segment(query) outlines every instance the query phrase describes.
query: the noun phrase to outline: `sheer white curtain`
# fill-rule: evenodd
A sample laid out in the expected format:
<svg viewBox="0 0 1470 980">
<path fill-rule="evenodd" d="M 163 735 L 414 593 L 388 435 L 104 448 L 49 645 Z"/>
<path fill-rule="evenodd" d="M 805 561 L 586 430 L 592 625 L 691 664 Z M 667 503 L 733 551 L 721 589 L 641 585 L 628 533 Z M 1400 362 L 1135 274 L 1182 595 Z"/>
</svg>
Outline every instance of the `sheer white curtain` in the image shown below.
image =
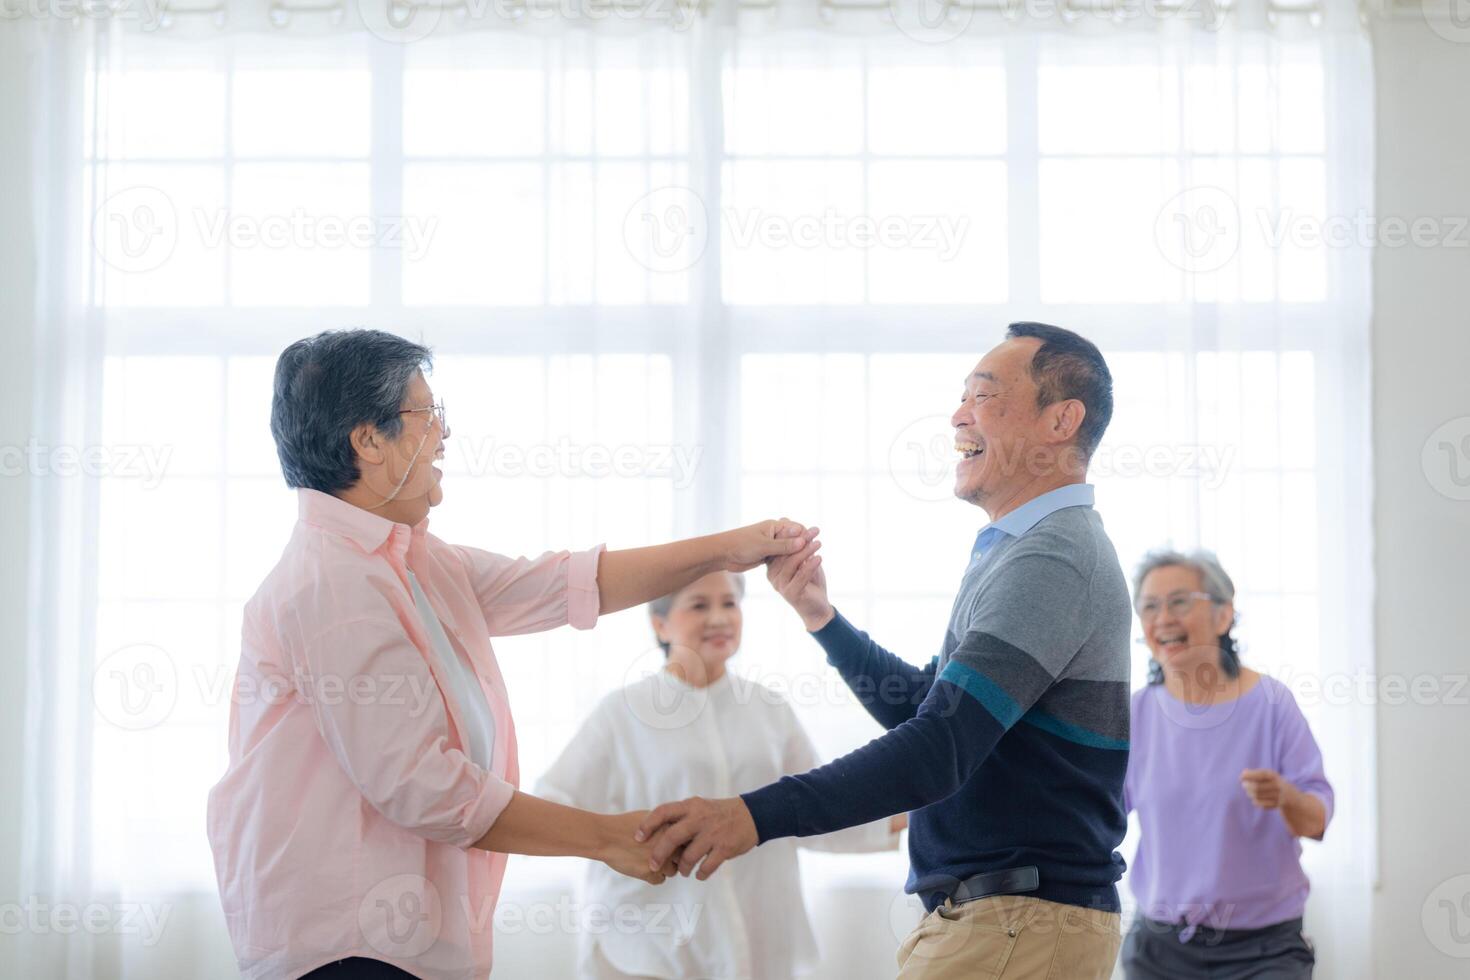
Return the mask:
<svg viewBox="0 0 1470 980">
<path fill-rule="evenodd" d="M 433 383 L 453 414 L 447 501 L 433 519 L 442 535 L 511 553 L 590 544 L 630 545 L 781 513 L 822 525 L 835 597 L 850 616 L 918 663 L 932 656 L 980 512 L 949 499 L 946 421 L 963 374 L 1014 318 L 1079 328 L 1103 346 L 1117 375 L 1118 412 L 1098 462 L 1101 510 L 1126 563 L 1164 542 L 1215 547 L 1238 582 L 1247 660 L 1293 684 L 1316 728 L 1340 797 L 1332 834 L 1307 852 L 1317 890 L 1308 917 L 1327 976 L 1365 970 L 1374 846 L 1371 705 L 1310 682 L 1371 672 L 1367 397 L 1368 247 L 1352 232 L 1370 212 L 1370 62 L 1353 6 L 1129 9 L 1119 18 L 1017 6 L 1010 14 L 905 4 L 863 10 L 784 0 L 770 7 L 491 5 L 383 13 L 368 3 L 315 12 L 249 3 L 164 18 L 25 21 L 26 89 L 2 95 L 29 115 L 31 267 L 0 272 L 34 303 L 7 304 L 7 327 L 35 336 L 33 521 L 22 893 L 41 903 L 106 908 L 105 929 L 26 929 L 27 976 L 223 976 L 230 971 L 203 834 L 203 795 L 220 771 L 240 608 L 282 546 L 293 515 L 265 425 L 272 356 L 293 338 L 328 327 L 366 323 L 422 337 L 440 356 Z M 643 620 L 631 612 L 586 635 L 556 634 L 500 644 L 531 781 L 598 697 L 657 661 Z M 914 910 L 901 896 L 902 857 L 812 860 L 808 889 L 844 900 L 815 910 L 830 976 L 882 976 Z M 786 691 L 825 752 L 837 754 L 876 733 L 763 585 L 752 581 L 740 669 Z M 496 972 L 570 962 L 572 936 L 503 920 Z M 574 871 L 559 863 L 515 862 L 504 898 L 519 913 L 553 902 Z"/>
</svg>

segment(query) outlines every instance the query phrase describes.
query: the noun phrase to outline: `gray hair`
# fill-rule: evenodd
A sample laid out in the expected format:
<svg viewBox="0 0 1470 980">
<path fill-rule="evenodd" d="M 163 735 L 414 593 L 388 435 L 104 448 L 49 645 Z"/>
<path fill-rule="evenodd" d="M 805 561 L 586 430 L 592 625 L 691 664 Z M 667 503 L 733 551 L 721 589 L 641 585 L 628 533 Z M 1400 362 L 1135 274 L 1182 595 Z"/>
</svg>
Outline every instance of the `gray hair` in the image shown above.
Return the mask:
<svg viewBox="0 0 1470 980">
<path fill-rule="evenodd" d="M 681 589 L 655 599 L 646 604 L 650 617 L 667 618 L 678 595 L 685 590 Z M 737 597 L 743 599 L 745 592 L 745 579 L 743 573 L 730 573 L 735 581 Z M 666 657 L 670 651 L 670 645 L 662 640 L 656 639 Z"/>
<path fill-rule="evenodd" d="M 1203 590 L 1217 603 L 1234 602 L 1235 585 L 1213 552 L 1201 549 L 1185 553 L 1169 549 L 1158 549 L 1149 552 L 1140 563 L 1134 574 L 1133 587 L 1135 598 L 1139 595 L 1143 581 L 1152 571 L 1165 567 L 1185 567 L 1194 570 L 1200 578 Z"/>
<path fill-rule="evenodd" d="M 350 438 L 352 431 L 362 424 L 373 424 L 389 438 L 396 438 L 402 430 L 401 408 L 414 373 L 431 367 L 432 356 L 429 348 L 381 330 L 356 329 L 328 331 L 294 342 L 281 353 L 275 367 L 270 425 L 287 486 L 331 493 L 349 488 L 361 477 Z"/>
<path fill-rule="evenodd" d="M 1142 584 L 1148 575 L 1158 569 L 1168 567 L 1184 567 L 1195 571 L 1201 582 L 1202 591 L 1209 595 L 1216 606 L 1234 602 L 1235 590 L 1234 582 L 1225 571 L 1217 556 L 1211 551 L 1200 549 L 1185 553 L 1170 549 L 1159 549 L 1148 552 L 1135 571 L 1132 584 L 1135 603 L 1141 593 Z M 1220 638 L 1220 667 L 1227 676 L 1233 678 L 1238 676 L 1240 668 L 1239 645 L 1233 634 L 1234 619 Z M 1162 669 L 1157 661 L 1150 659 L 1148 684 L 1157 684 L 1163 681 Z"/>
</svg>

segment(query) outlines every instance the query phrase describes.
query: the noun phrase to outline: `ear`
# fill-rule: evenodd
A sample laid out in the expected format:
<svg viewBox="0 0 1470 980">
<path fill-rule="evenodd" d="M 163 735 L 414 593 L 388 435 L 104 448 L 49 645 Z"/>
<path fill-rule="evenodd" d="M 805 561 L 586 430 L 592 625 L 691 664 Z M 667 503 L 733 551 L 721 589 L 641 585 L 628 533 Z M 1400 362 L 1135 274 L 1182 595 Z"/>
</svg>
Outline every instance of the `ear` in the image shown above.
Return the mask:
<svg viewBox="0 0 1470 980">
<path fill-rule="evenodd" d="M 656 615 L 650 615 L 650 619 L 657 638 L 662 642 L 667 643 L 672 642 L 666 634 L 667 630 L 667 621 L 664 617 Z"/>
<path fill-rule="evenodd" d="M 371 464 L 380 464 L 386 459 L 386 443 L 381 432 L 373 424 L 363 423 L 353 429 L 349 436 L 350 444 L 358 457 Z"/>
<path fill-rule="evenodd" d="M 1074 439 L 1085 417 L 1086 409 L 1082 402 L 1076 399 L 1068 399 L 1049 406 L 1052 416 L 1050 421 L 1051 433 L 1057 442 L 1069 442 Z"/>
</svg>

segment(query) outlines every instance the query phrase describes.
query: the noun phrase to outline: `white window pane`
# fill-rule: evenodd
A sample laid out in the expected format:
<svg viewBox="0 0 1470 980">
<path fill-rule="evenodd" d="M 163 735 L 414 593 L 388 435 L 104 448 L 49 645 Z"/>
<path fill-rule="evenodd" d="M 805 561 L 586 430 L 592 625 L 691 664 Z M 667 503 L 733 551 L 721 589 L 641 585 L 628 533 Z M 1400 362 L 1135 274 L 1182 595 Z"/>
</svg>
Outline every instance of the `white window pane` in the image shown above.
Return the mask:
<svg viewBox="0 0 1470 980">
<path fill-rule="evenodd" d="M 298 491 L 287 488 L 281 478 L 234 478 L 225 482 L 226 514 L 249 515 L 248 519 L 232 520 L 226 523 L 225 562 L 225 594 L 233 600 L 245 600 L 252 595 L 280 558 L 288 541 L 298 513 Z"/>
<path fill-rule="evenodd" d="M 204 235 L 231 248 L 231 295 L 236 306 L 355 306 L 369 303 L 371 254 L 375 245 L 404 246 L 405 255 L 420 246 L 416 237 L 410 240 L 399 220 L 382 220 L 372 215 L 367 164 L 239 164 L 235 169 L 231 211 L 209 217 Z"/>
<path fill-rule="evenodd" d="M 269 476 L 284 486 L 279 460 L 270 428 L 270 415 L 276 357 L 266 356 L 228 357 L 226 381 L 226 421 L 228 434 L 224 446 L 227 471 L 235 475 Z"/>
<path fill-rule="evenodd" d="M 1009 283 L 1006 164 L 995 161 L 949 162 L 894 161 L 873 163 L 869 173 L 870 213 L 878 230 L 878 244 L 869 249 L 869 300 L 876 303 L 998 303 L 1006 301 Z"/>
<path fill-rule="evenodd" d="M 1179 148 L 1178 80 L 1174 71 L 1153 66 L 1115 65 L 1042 65 L 1038 71 L 1038 122 L 1040 149 L 1045 154 L 1076 153 L 1140 153 L 1167 152 Z"/>
<path fill-rule="evenodd" d="M 1305 351 L 1289 351 L 1282 354 L 1280 360 L 1281 392 L 1280 421 L 1282 458 L 1285 467 L 1313 469 L 1317 461 L 1316 380 L 1313 354 Z"/>
<path fill-rule="evenodd" d="M 545 72 L 534 67 L 514 68 L 416 68 L 405 70 L 403 77 L 403 115 L 404 153 L 409 156 L 471 156 L 538 155 L 545 149 Z"/>
<path fill-rule="evenodd" d="M 829 472 L 856 472 L 871 464 L 866 455 L 862 426 L 852 420 L 852 406 L 865 400 L 866 368 L 863 356 L 848 354 L 820 355 L 779 354 L 743 356 L 741 363 L 741 414 L 742 465 L 746 470 L 765 471 L 820 469 Z M 773 390 L 785 393 L 781 399 L 768 397 Z"/>
<path fill-rule="evenodd" d="M 591 293 L 599 305 L 630 305 L 648 303 L 682 303 L 688 300 L 690 276 L 707 251 L 710 216 L 699 196 L 689 189 L 687 164 L 654 160 L 649 162 L 610 162 L 591 166 L 576 164 L 553 168 L 554 188 L 560 199 L 553 200 L 553 281 L 562 283 L 561 292 L 553 291 L 553 302 L 575 302 Z"/>
<path fill-rule="evenodd" d="M 1287 153 L 1323 153 L 1326 148 L 1325 132 L 1327 115 L 1325 101 L 1323 72 L 1318 48 L 1303 48 L 1291 53 L 1289 61 L 1281 66 L 1278 93 L 1278 110 L 1281 151 Z"/>
<path fill-rule="evenodd" d="M 544 361 L 542 357 L 498 357 L 458 355 L 439 359 L 429 380 L 435 396 L 446 404 L 452 434 L 445 441 L 446 457 L 443 470 L 454 479 L 507 474 L 529 447 L 546 441 L 545 405 L 547 396 Z"/>
<path fill-rule="evenodd" d="M 238 156 L 300 157 L 305 156 L 366 157 L 370 141 L 371 75 L 362 70 L 248 69 L 236 71 L 233 76 L 233 147 Z"/>
<path fill-rule="evenodd" d="M 890 155 L 970 155 L 1003 153 L 1006 146 L 1006 74 L 1003 66 L 961 66 L 925 67 L 901 64 L 874 68 L 867 73 L 867 112 L 869 149 L 872 153 Z"/>
<path fill-rule="evenodd" d="M 103 442 L 108 451 L 110 466 L 102 476 L 153 488 L 174 477 L 220 474 L 223 465 L 221 385 L 223 364 L 219 358 L 203 356 L 164 356 L 156 357 L 110 357 L 105 361 L 102 424 Z"/>
<path fill-rule="evenodd" d="M 1188 149 L 1195 153 L 1228 153 L 1235 149 L 1237 132 L 1236 73 L 1227 66 L 1205 65 L 1190 65 L 1184 69 L 1183 78 L 1185 104 L 1187 108 L 1184 121 L 1187 132 Z"/>
<path fill-rule="evenodd" d="M 594 83 L 596 152 L 607 157 L 680 152 L 687 150 L 687 78 L 665 70 L 651 70 L 631 66 L 597 70 Z"/>
<path fill-rule="evenodd" d="M 404 212 L 436 223 L 431 245 L 416 262 L 404 254 L 403 292 L 406 305 L 532 305 L 542 303 L 544 291 L 545 205 L 542 167 L 532 164 L 409 164 L 404 169 Z"/>
<path fill-rule="evenodd" d="M 897 475 L 909 491 L 921 499 L 943 499 L 952 494 L 954 465 L 953 430 L 948 422 L 963 393 L 966 381 L 983 352 L 1003 340 L 1004 326 L 998 326 L 989 338 L 980 330 L 975 334 L 975 353 L 876 355 L 870 359 L 867 403 L 869 451 L 874 466 Z M 923 476 L 917 484 L 909 481 L 908 475 Z"/>
<path fill-rule="evenodd" d="M 143 157 L 157 159 L 217 157 L 224 152 L 225 78 L 224 72 L 200 68 L 165 70 L 131 70 L 103 75 L 99 97 L 105 109 L 102 142 L 105 155 L 116 157 Z"/>
<path fill-rule="evenodd" d="M 853 229 L 870 218 L 862 204 L 862 175 L 859 163 L 829 162 L 735 163 L 725 166 L 725 205 L 721 214 L 723 292 L 727 301 L 738 304 L 854 303 L 863 301 L 866 247 Z"/>
<path fill-rule="evenodd" d="M 226 764 L 222 747 L 225 720 L 213 725 L 181 727 L 162 726 L 140 731 L 115 732 L 100 730 L 94 733 L 91 762 L 93 820 L 91 877 L 94 885 L 114 893 L 168 894 L 182 891 L 205 891 L 216 886 L 207 836 L 199 831 L 205 825 L 207 794 Z"/>
<path fill-rule="evenodd" d="M 786 55 L 776 51 L 745 49 L 736 55 L 736 63 L 725 67 L 723 91 L 725 108 L 725 144 L 728 151 L 737 155 L 777 155 L 858 154 L 863 148 L 863 72 L 854 55 L 832 46 L 824 62 L 812 63 L 818 55 L 810 50 Z"/>
<path fill-rule="evenodd" d="M 1270 68 L 1260 63 L 1243 63 L 1236 71 L 1237 112 L 1236 121 L 1240 152 L 1253 154 L 1270 153 L 1274 148 L 1274 122 L 1276 102 Z"/>
<path fill-rule="evenodd" d="M 99 167 L 95 173 L 98 199 L 87 203 L 86 219 L 89 223 L 84 240 L 100 259 L 100 304 L 111 307 L 216 306 L 223 302 L 225 252 L 209 237 L 210 221 L 225 210 L 223 170 L 217 165 L 172 165 L 128 164 Z"/>
<path fill-rule="evenodd" d="M 982 510 L 952 497 L 939 500 L 918 500 L 889 475 L 871 478 L 871 583 L 875 592 L 909 596 L 917 594 L 953 595 L 970 556 L 976 534 L 986 521 Z"/>
<path fill-rule="evenodd" d="M 219 597 L 221 571 L 219 534 L 205 532 L 222 528 L 222 502 L 217 478 L 172 476 L 151 489 L 136 480 L 103 480 L 99 522 L 99 592 L 106 597 L 149 599 L 163 598 L 212 599 Z"/>
<path fill-rule="evenodd" d="M 1289 302 L 1323 302 L 1327 297 L 1327 263 L 1329 250 L 1355 247 L 1368 248 L 1371 244 L 1371 235 L 1362 230 L 1362 215 L 1331 215 L 1327 213 L 1326 162 L 1318 159 L 1285 159 L 1280 162 L 1280 214 L 1302 231 L 1287 236 L 1278 249 L 1280 299 Z"/>
<path fill-rule="evenodd" d="M 1157 160 L 1050 160 L 1040 163 L 1041 212 L 1040 221 L 1042 300 L 1049 303 L 1088 302 L 1157 302 L 1179 299 L 1182 270 L 1173 267 L 1156 243 L 1157 218 L 1178 187 L 1169 167 Z"/>
</svg>

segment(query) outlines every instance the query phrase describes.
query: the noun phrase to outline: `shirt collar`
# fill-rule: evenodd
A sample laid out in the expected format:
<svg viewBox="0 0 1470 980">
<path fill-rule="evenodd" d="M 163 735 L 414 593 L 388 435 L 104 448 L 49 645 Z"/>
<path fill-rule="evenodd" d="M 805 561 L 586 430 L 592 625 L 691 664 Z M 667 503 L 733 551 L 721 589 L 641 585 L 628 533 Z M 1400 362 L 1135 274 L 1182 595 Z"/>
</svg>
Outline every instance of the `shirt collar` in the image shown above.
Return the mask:
<svg viewBox="0 0 1470 980">
<path fill-rule="evenodd" d="M 977 536 L 973 558 L 979 558 L 1002 533 L 1017 538 L 1029 531 L 1044 518 L 1061 509 L 1078 506 L 1093 507 L 1095 499 L 1094 485 L 1084 483 L 1065 485 L 1033 498 L 1007 514 L 983 527 Z"/>
<path fill-rule="evenodd" d="M 397 523 L 329 494 L 306 488 L 298 488 L 298 515 L 301 522 L 345 537 L 367 554 L 375 553 L 385 542 L 391 541 L 395 552 L 406 551 L 411 540 L 422 535 L 427 528 L 428 518 L 413 527 Z"/>
</svg>

